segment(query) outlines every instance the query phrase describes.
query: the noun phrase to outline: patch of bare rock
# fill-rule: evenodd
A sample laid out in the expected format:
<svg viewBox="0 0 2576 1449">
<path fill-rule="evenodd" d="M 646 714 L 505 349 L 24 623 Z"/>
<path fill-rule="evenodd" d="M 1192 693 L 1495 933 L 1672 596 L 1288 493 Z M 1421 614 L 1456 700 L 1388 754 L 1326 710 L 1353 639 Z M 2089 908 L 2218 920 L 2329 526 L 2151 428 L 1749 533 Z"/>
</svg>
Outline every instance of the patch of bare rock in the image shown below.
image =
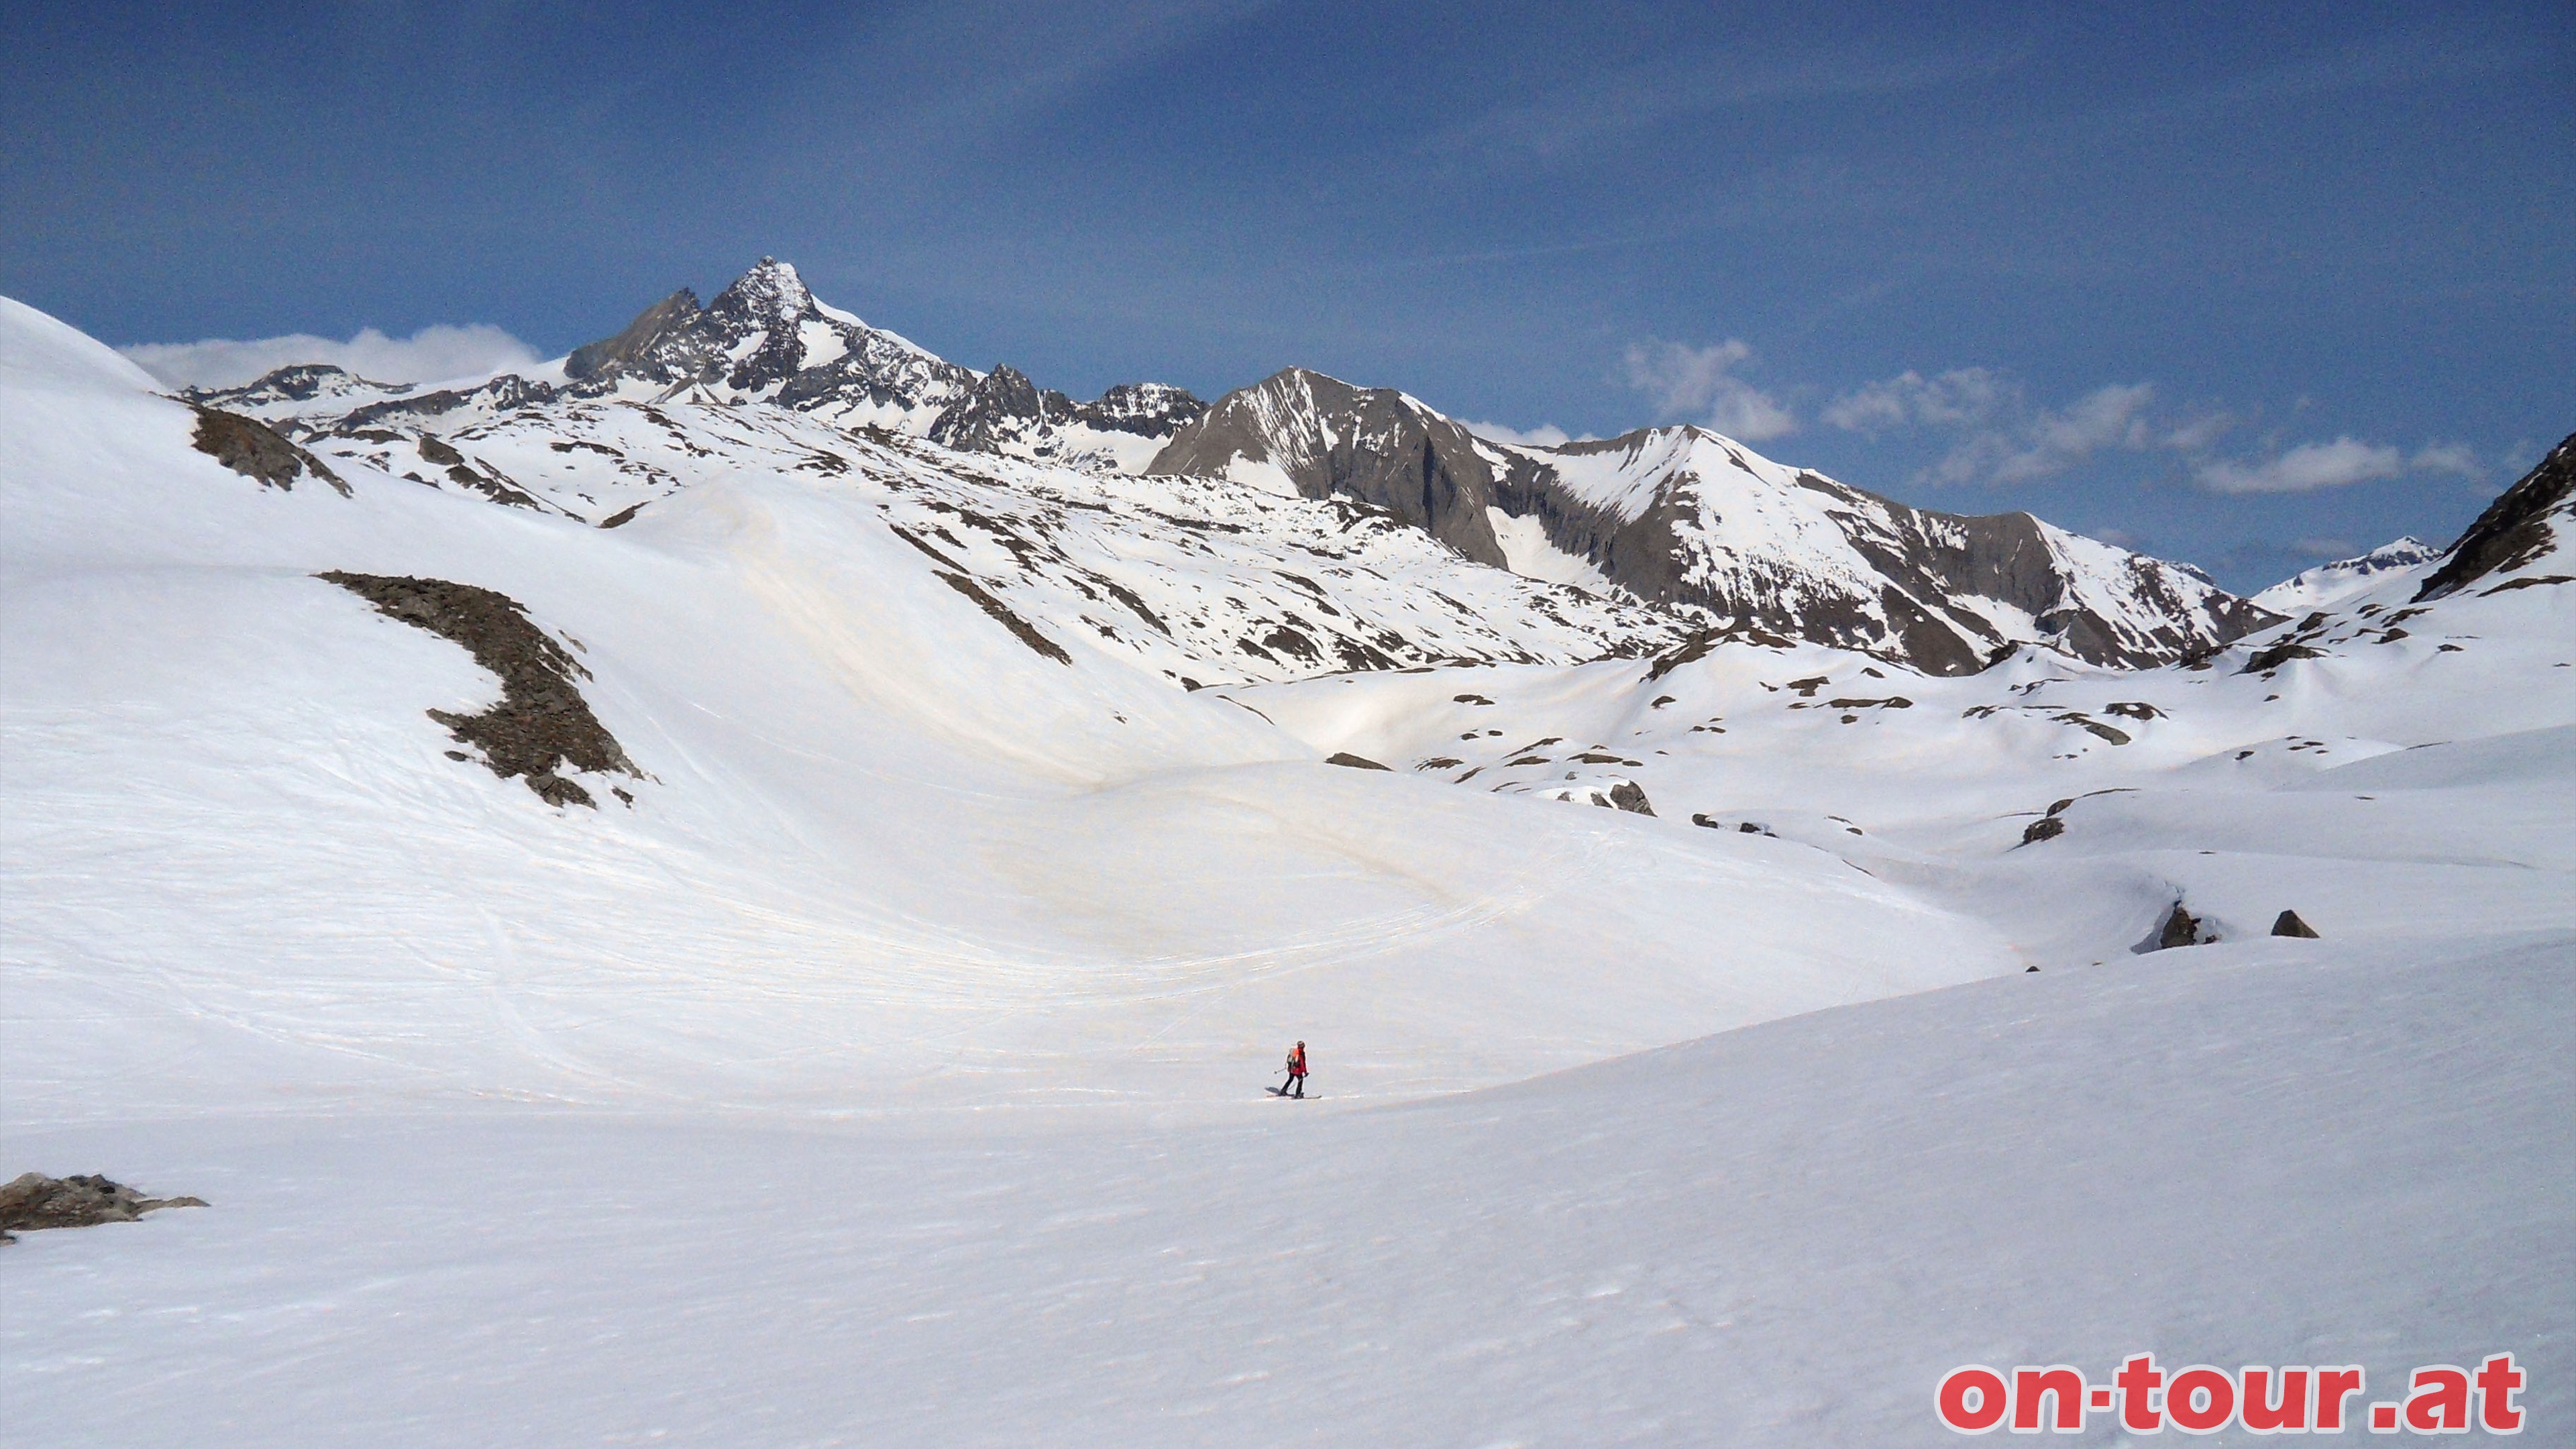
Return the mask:
<svg viewBox="0 0 2576 1449">
<path fill-rule="evenodd" d="M 582 785 L 557 773 L 565 764 L 580 772 L 642 774 L 589 708 L 575 681 L 592 676 L 564 647 L 529 620 L 522 604 L 494 590 L 437 579 L 359 574 L 334 570 L 316 576 L 366 598 L 381 613 L 465 647 L 477 663 L 503 680 L 504 698 L 486 710 L 468 715 L 433 708 L 426 711 L 460 743 L 480 749 L 485 764 L 502 778 L 522 778 L 541 799 L 558 806 L 576 803 L 596 808 L 596 801 Z"/>
<path fill-rule="evenodd" d="M 194 405 L 197 417 L 193 445 L 228 468 L 269 487 L 291 492 L 294 481 L 308 475 L 330 485 L 343 497 L 353 497 L 352 489 L 320 460 L 263 423 L 238 414 Z"/>
<path fill-rule="evenodd" d="M 143 1214 L 163 1208 L 208 1206 L 203 1200 L 192 1196 L 151 1198 L 100 1175 L 79 1175 L 58 1179 L 30 1171 L 0 1186 L 0 1243 L 15 1242 L 14 1232 L 134 1221 Z"/>
</svg>

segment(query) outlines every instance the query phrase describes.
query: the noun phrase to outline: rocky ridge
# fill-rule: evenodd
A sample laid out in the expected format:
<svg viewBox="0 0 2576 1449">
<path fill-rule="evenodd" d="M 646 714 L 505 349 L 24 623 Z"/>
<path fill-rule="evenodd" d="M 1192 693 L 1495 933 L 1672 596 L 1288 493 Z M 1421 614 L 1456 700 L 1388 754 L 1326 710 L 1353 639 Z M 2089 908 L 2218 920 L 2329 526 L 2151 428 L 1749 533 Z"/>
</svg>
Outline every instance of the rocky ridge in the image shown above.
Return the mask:
<svg viewBox="0 0 2576 1449">
<path fill-rule="evenodd" d="M 1857 650 L 1932 674 L 1968 674 L 2028 646 L 2106 667 L 2137 668 L 2201 657 L 2281 619 L 2189 569 L 2070 534 L 2023 513 L 1971 517 L 1920 509 L 1769 459 L 1706 429 L 1673 426 L 1548 448 L 1489 441 L 1409 396 L 1292 367 L 1210 404 L 1167 384 L 1124 384 L 1082 403 L 1006 365 L 978 374 L 816 300 L 791 265 L 765 258 L 707 304 L 684 288 L 649 306 L 625 328 L 541 368 L 438 389 L 381 387 L 311 364 L 277 371 L 244 388 L 192 394 L 191 401 L 266 421 L 307 445 L 441 487 L 451 482 L 503 503 L 618 524 L 692 470 L 652 463 L 576 425 L 605 407 L 636 409 L 689 451 L 724 448 L 678 410 L 766 408 L 804 416 L 841 433 L 1073 467 L 1092 474 L 1214 481 L 1249 495 L 1348 502 L 1428 536 L 1455 557 L 1601 597 L 1617 595 L 1663 612 L 1667 624 L 1616 649 L 1660 653 L 1680 634 L 1807 642 Z M 474 445 L 499 433 L 551 432 L 555 454 L 597 450 L 621 476 L 570 496 Z M 546 458 L 536 469 L 560 475 L 569 464 Z"/>
<path fill-rule="evenodd" d="M 1726 620 L 1811 642 L 1862 650 L 1935 674 L 1967 674 L 2027 643 L 2111 667 L 2146 667 L 2209 652 L 2278 617 L 2220 589 L 2198 571 L 2084 539 L 2022 513 L 1975 517 L 1919 510 L 1805 470 L 1785 467 L 1705 429 L 1672 426 L 1550 448 L 1493 443 L 1393 389 L 1365 389 L 1294 367 L 1221 400 L 1176 435 L 1147 471 L 1218 476 L 1309 497 L 1347 495 L 1388 509 L 1474 560 L 1532 573 L 1574 564 L 1644 600 L 1701 607 Z"/>
</svg>

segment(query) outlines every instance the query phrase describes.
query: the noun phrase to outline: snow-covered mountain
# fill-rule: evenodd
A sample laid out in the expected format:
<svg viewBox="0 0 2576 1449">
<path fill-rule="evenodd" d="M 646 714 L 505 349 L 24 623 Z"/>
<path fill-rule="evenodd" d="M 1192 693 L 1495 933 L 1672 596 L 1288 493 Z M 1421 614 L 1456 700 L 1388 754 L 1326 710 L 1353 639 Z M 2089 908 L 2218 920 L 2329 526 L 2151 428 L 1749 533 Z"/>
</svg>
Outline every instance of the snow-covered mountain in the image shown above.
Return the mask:
<svg viewBox="0 0 2576 1449">
<path fill-rule="evenodd" d="M 1742 558 L 1857 559 L 1850 586 L 1968 565 L 2084 573 L 2082 541 L 1941 539 L 1952 524 L 1808 481 L 1701 433 L 1488 455 L 1487 561 L 1458 506 L 1400 484 L 1467 476 L 1441 421 L 1389 403 L 1390 470 L 1328 409 L 1298 447 L 1150 476 L 934 438 L 995 368 L 937 408 L 780 404 L 805 367 L 738 393 L 729 379 L 803 308 L 764 304 L 714 353 L 687 338 L 716 308 L 673 307 L 628 358 L 402 391 L 309 370 L 233 395 L 178 398 L 74 328 L 0 299 L 0 1170 L 98 1173 L 213 1205 L 7 1245 L 9 1424 L 44 1442 L 433 1445 L 603 1438 L 672 1444 L 1936 1443 L 1932 1385 L 1955 1364 L 2364 1363 L 2374 1383 L 2513 1346 L 2536 1427 L 2576 1416 L 2565 1244 L 2576 1228 L 2576 595 L 2565 444 L 2437 561 L 2174 665 L 2124 669 L 2037 647 L 1952 675 L 1683 602 L 1639 597 L 1550 529 L 1528 488 L 1615 520 L 1636 494 Z M 1258 1090 L 1292 1040 L 1312 1045 L 1315 1100 L 1287 1106 Z M 1152 430 L 1174 400 L 1143 389 L 1093 406 Z M 1033 416 L 1014 375 L 981 418 L 997 437 Z M 1308 496 L 1313 456 L 1348 478 Z"/>
<path fill-rule="evenodd" d="M 1178 434 L 1149 468 L 1159 474 L 1212 475 L 1307 497 L 1347 495 L 1387 508 L 1471 558 L 1540 577 L 1595 576 L 1646 600 L 1699 606 L 1728 625 L 1874 653 L 1936 674 L 1970 674 L 2021 645 L 2037 645 L 2092 663 L 2136 668 L 2208 653 L 2272 618 L 2195 571 L 2077 536 L 2021 513 L 1971 518 L 1921 510 L 1762 457 L 1734 441 L 1695 427 L 1669 427 L 1546 448 L 1489 442 L 1409 397 L 1292 368 L 1222 399 Z"/>
<path fill-rule="evenodd" d="M 2442 556 L 2445 550 L 2407 535 L 2361 555 L 2316 565 L 2250 596 L 2253 602 L 2277 614 L 2288 615 L 2333 603 L 2381 581 L 2381 576 L 2397 571 L 2414 570 Z"/>
<path fill-rule="evenodd" d="M 2097 664 L 2139 667 L 2208 653 L 2271 617 L 2192 570 L 2073 535 L 2021 513 L 1974 518 L 1921 510 L 1773 461 L 1701 428 L 1664 428 L 1550 449 L 1490 443 L 1411 397 L 1291 368 L 1209 405 L 1167 384 L 1123 384 L 1080 404 L 1006 366 L 976 374 L 814 298 L 791 265 L 766 258 L 704 307 L 685 289 L 648 308 L 623 331 L 533 371 L 426 389 L 380 387 L 313 365 L 283 369 L 242 388 L 191 393 L 193 401 L 277 422 L 308 441 L 430 431 L 447 452 L 501 428 L 523 434 L 556 426 L 568 443 L 604 416 L 594 405 L 746 404 L 961 451 L 1072 465 L 1092 473 L 1228 481 L 1247 496 L 1354 500 L 1419 530 L 1466 559 L 1552 585 L 1659 606 L 1664 622 L 1611 649 L 1652 650 L 1666 628 L 1748 630 L 1862 650 L 1940 674 L 1970 673 L 2025 644 Z M 453 480 L 494 497 L 546 498 L 545 488 L 477 466 L 481 481 Z"/>
<path fill-rule="evenodd" d="M 427 390 L 369 383 L 324 365 L 282 368 L 241 388 L 191 391 L 189 397 L 210 406 L 315 428 L 461 427 L 495 420 L 525 408 L 581 401 L 767 403 L 846 427 L 868 427 L 971 449 L 1133 471 L 1204 405 L 1185 391 L 1155 383 L 1121 384 L 1089 404 L 1037 388 L 1011 367 L 978 374 L 815 298 L 790 264 L 766 257 L 706 305 L 685 288 L 644 309 L 625 329 L 527 373 L 507 373 Z"/>
</svg>

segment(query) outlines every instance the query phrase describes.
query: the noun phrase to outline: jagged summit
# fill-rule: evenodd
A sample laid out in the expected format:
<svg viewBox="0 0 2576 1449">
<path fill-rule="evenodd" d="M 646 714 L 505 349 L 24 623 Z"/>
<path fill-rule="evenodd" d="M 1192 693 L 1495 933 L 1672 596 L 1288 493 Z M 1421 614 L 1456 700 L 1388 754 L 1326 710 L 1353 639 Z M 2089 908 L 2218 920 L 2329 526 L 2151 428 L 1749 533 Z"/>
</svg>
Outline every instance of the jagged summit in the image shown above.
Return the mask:
<svg viewBox="0 0 2576 1449">
<path fill-rule="evenodd" d="M 198 400 L 313 426 L 467 425 L 557 399 L 720 404 L 771 403 L 852 427 L 872 427 L 970 449 L 1133 472 L 1204 405 L 1184 390 L 1157 383 L 1119 384 L 1092 403 L 1076 403 L 1005 365 L 981 375 L 816 298 L 793 264 L 765 256 L 707 303 L 684 286 L 646 308 L 616 334 L 581 346 L 535 375 L 502 374 L 474 387 L 423 392 L 354 380 L 325 387 L 306 375 L 338 372 L 321 366 L 280 369 L 248 387 L 207 394 Z"/>
<path fill-rule="evenodd" d="M 1967 674 L 2026 644 L 2101 665 L 2136 668 L 2205 654 L 2274 619 L 2259 603 L 2230 596 L 2197 571 L 2083 539 L 2023 514 L 1971 517 L 1921 510 L 1764 457 L 1707 429 L 1676 425 L 1550 448 L 1490 442 L 1410 395 L 1292 366 L 1210 404 L 1165 383 L 1124 383 L 1081 403 L 1004 363 L 976 373 L 817 299 L 792 264 L 766 256 L 705 303 L 685 287 L 648 306 L 624 328 L 532 373 L 430 392 L 376 386 L 323 368 L 288 369 L 206 401 L 311 434 L 430 427 L 450 434 L 558 403 L 774 405 L 844 429 L 875 429 L 952 448 L 1114 473 L 1215 479 L 1282 498 L 1353 500 L 1428 535 L 1464 560 L 1790 638 L 1870 652 L 1935 674 Z"/>
<path fill-rule="evenodd" d="M 816 302 L 793 265 L 765 255 L 722 293 L 711 310 L 723 313 L 734 309 L 768 325 L 792 324 L 816 309 Z"/>
</svg>

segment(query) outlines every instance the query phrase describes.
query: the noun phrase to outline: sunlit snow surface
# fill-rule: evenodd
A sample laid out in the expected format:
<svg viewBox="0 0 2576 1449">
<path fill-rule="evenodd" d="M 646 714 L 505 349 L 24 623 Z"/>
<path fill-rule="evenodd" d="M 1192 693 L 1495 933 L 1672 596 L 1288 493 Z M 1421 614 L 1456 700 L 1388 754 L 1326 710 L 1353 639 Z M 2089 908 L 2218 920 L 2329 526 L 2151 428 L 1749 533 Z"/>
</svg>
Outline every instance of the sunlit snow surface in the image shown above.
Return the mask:
<svg viewBox="0 0 2576 1449">
<path fill-rule="evenodd" d="M 1931 1387 L 1957 1363 L 2367 1363 L 2377 1392 L 2411 1364 L 2521 1353 L 2540 1443 L 2576 1414 L 2569 980 L 2576 944 L 2576 609 L 2559 586 L 2456 596 L 2383 638 L 2414 572 L 2348 597 L 2321 659 L 2123 675 L 2030 655 L 1969 679 L 1929 680 L 1852 653 L 1726 645 L 1658 674 L 1613 646 L 1680 636 L 1632 606 L 1478 567 L 1334 504 L 965 457 L 760 410 L 591 405 L 453 440 L 549 508 L 502 508 L 384 444 L 333 457 L 357 496 L 265 490 L 189 448 L 192 419 L 86 338 L 0 303 L 0 972 L 0 1171 L 96 1172 L 215 1205 L 0 1247 L 0 1419 L 32 1443 L 1936 1444 Z M 465 762 L 423 710 L 478 708 L 497 687 L 463 652 L 309 576 L 332 567 L 498 588 L 580 652 L 588 701 L 648 777 L 567 811 Z M 1313 1047 L 1319 1100 L 1283 1104 L 1259 1089 L 1293 1038 Z M 2220 945 L 2136 955 L 2177 898 L 2213 925 Z M 972 578 L 1072 659 L 1029 648 L 940 574 Z M 1542 796 L 1636 784 L 1655 818 Z M 1370 643 L 1416 671 L 1336 672 L 1335 640 Z M 1287 626 L 1319 654 L 1240 648 Z M 2323 939 L 2265 936 L 2292 907 Z M 2019 844 L 2057 800 L 2063 835 Z"/>
</svg>

